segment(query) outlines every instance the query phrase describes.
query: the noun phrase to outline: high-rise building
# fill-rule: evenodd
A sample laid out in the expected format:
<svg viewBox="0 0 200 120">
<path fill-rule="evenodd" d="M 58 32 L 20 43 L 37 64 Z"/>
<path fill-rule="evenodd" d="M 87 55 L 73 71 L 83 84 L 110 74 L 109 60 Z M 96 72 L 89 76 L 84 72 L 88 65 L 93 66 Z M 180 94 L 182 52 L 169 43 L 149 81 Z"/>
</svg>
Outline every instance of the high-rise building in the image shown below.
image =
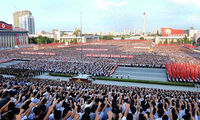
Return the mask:
<svg viewBox="0 0 200 120">
<path fill-rule="evenodd" d="M 26 10 L 22 10 L 24 11 L 17 11 L 13 13 L 14 25 L 15 28 L 23 28 L 25 30 L 29 31 L 29 34 L 35 34 L 35 28 L 34 17 L 33 17 L 31 12 Z"/>
<path fill-rule="evenodd" d="M 146 13 L 144 11 L 143 20 L 143 34 L 147 33 L 146 32 Z"/>
</svg>

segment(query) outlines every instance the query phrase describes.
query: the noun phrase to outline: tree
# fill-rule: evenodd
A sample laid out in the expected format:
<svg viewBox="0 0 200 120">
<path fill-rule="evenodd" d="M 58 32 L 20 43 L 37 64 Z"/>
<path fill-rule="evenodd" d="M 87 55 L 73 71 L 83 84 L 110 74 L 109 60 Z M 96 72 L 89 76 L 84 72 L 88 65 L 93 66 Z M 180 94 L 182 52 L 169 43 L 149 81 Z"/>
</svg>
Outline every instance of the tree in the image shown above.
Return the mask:
<svg viewBox="0 0 200 120">
<path fill-rule="evenodd" d="M 40 36 L 38 36 L 37 39 L 37 43 L 40 44 L 45 44 L 46 42 L 44 37 Z"/>
<path fill-rule="evenodd" d="M 28 38 L 30 44 L 37 44 L 37 41 L 35 37 L 32 37 Z"/>
<path fill-rule="evenodd" d="M 160 36 L 158 29 L 157 31 L 157 36 Z"/>
<path fill-rule="evenodd" d="M 197 46 L 200 46 L 200 38 L 198 38 L 197 42 Z"/>
<path fill-rule="evenodd" d="M 77 38 L 75 38 L 73 39 L 74 43 L 78 43 L 78 42 Z"/>
<path fill-rule="evenodd" d="M 140 40 L 144 40 L 144 37 L 140 37 Z"/>
<path fill-rule="evenodd" d="M 56 43 L 59 43 L 59 40 L 55 40 Z"/>
<path fill-rule="evenodd" d="M 170 44 L 174 44 L 174 40 L 173 38 L 170 42 Z"/>
<path fill-rule="evenodd" d="M 179 39 L 177 39 L 177 43 L 180 44 L 183 42 Z"/>
<path fill-rule="evenodd" d="M 54 39 L 52 38 L 47 38 L 47 43 L 53 43 L 54 41 Z"/>
<path fill-rule="evenodd" d="M 29 43 L 34 44 L 45 44 L 52 43 L 55 41 L 53 40 L 55 39 L 46 37 L 40 36 L 36 37 L 33 37 L 29 38 Z"/>
<path fill-rule="evenodd" d="M 190 44 L 190 42 L 188 38 L 187 37 L 186 35 L 183 40 L 184 42 L 184 44 Z"/>
<path fill-rule="evenodd" d="M 103 40 L 113 40 L 113 36 L 111 35 L 105 35 L 104 37 L 103 35 Z"/>
<path fill-rule="evenodd" d="M 121 40 L 124 40 L 126 38 L 123 36 L 122 35 Z"/>
<path fill-rule="evenodd" d="M 167 44 L 167 42 L 168 44 L 167 39 L 165 39 L 164 44 Z"/>
<path fill-rule="evenodd" d="M 81 31 L 80 29 L 75 29 L 74 33 L 72 33 L 76 36 L 79 36 Z"/>
</svg>

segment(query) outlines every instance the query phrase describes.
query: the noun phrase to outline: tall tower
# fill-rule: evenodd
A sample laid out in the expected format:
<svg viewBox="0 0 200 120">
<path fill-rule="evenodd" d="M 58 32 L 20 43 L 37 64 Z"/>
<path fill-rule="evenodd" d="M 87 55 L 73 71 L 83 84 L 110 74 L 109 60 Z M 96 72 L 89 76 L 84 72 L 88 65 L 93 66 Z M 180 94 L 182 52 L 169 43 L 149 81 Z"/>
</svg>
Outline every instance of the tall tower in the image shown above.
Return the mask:
<svg viewBox="0 0 200 120">
<path fill-rule="evenodd" d="M 34 17 L 33 17 L 31 12 L 26 10 L 21 10 L 23 11 L 17 11 L 13 13 L 14 25 L 15 28 L 23 28 L 25 30 L 29 31 L 29 34 L 35 34 L 35 26 Z"/>
<path fill-rule="evenodd" d="M 143 34 L 147 33 L 146 32 L 146 13 L 144 11 L 143 20 Z"/>
</svg>

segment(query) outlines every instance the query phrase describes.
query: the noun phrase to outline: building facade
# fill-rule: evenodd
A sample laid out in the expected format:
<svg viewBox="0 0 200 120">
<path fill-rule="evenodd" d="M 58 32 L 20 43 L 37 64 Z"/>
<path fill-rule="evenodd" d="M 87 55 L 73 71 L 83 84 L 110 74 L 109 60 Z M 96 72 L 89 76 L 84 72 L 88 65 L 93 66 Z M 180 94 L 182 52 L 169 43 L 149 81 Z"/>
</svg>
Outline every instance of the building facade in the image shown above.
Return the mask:
<svg viewBox="0 0 200 120">
<path fill-rule="evenodd" d="M 28 31 L 17 31 L 13 30 L 12 25 L 13 24 L 8 24 L 2 21 L 0 21 L 0 48 L 14 48 L 14 47 L 23 45 L 28 44 Z"/>
<path fill-rule="evenodd" d="M 33 17 L 31 12 L 26 10 L 22 10 L 24 11 L 15 11 L 17 12 L 13 13 L 14 25 L 15 28 L 22 28 L 27 31 L 29 31 L 29 34 L 35 34 L 35 26 L 34 17 Z"/>
<path fill-rule="evenodd" d="M 76 43 L 83 43 L 95 41 L 99 40 L 99 36 L 89 35 L 85 35 L 81 37 L 79 36 L 80 37 L 72 36 L 66 36 L 60 37 L 60 42 L 74 43 L 73 42 L 75 39 L 76 41 Z"/>
<path fill-rule="evenodd" d="M 158 44 L 165 44 L 165 42 L 169 44 L 170 43 L 176 43 L 184 39 L 185 37 L 186 36 L 189 40 L 188 34 L 183 30 L 179 30 L 171 28 L 161 28 L 161 36 L 157 36 L 155 39 L 155 43 Z"/>
</svg>

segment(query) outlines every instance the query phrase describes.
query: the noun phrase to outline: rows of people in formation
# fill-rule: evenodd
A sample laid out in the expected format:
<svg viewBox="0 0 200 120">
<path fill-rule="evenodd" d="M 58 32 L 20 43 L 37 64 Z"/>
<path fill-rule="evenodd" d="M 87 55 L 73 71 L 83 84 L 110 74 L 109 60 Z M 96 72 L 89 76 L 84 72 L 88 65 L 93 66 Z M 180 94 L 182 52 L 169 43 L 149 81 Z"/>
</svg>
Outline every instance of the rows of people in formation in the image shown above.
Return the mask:
<svg viewBox="0 0 200 120">
<path fill-rule="evenodd" d="M 51 61 L 47 61 L 39 60 L 41 61 L 35 60 L 36 61 L 31 60 L 33 61 L 28 61 L 19 63 L 14 65 L 8 66 L 8 68 L 21 69 L 29 69 L 37 71 L 43 71 L 52 72 L 63 73 L 78 74 L 80 73 L 85 74 L 89 74 L 95 76 L 110 76 L 110 73 L 114 68 L 116 64 L 112 64 L 108 62 L 103 61 L 99 61 L 90 63 L 82 62 L 65 62 Z"/>
<path fill-rule="evenodd" d="M 108 61 L 116 63 L 138 64 L 144 64 L 165 65 L 167 61 L 168 62 L 184 62 L 199 63 L 199 58 L 200 58 L 199 54 L 195 52 L 180 45 L 166 46 L 158 46 L 152 47 L 150 43 L 152 42 L 150 41 L 137 42 L 131 41 L 132 42 L 120 41 L 121 42 L 115 41 L 105 41 L 103 42 L 99 41 L 99 42 L 91 44 L 79 45 L 75 45 L 68 47 L 51 46 L 51 47 L 46 46 L 42 47 L 44 49 L 35 50 L 32 48 L 24 48 L 12 50 L 8 50 L 0 51 L 0 57 L 9 59 L 13 58 L 22 59 L 43 59 L 47 60 L 70 61 L 87 61 L 85 62 L 104 60 L 104 61 Z M 86 57 L 85 54 L 106 54 L 127 55 L 134 55 L 134 59 L 109 58 L 94 58 Z M 55 55 L 26 55 L 20 53 L 22 52 L 29 52 L 55 53 Z M 94 51 L 96 50 L 91 51 L 83 50 L 84 51 L 78 50 L 77 51 L 78 48 L 93 49 L 108 49 L 105 51 Z"/>
</svg>

